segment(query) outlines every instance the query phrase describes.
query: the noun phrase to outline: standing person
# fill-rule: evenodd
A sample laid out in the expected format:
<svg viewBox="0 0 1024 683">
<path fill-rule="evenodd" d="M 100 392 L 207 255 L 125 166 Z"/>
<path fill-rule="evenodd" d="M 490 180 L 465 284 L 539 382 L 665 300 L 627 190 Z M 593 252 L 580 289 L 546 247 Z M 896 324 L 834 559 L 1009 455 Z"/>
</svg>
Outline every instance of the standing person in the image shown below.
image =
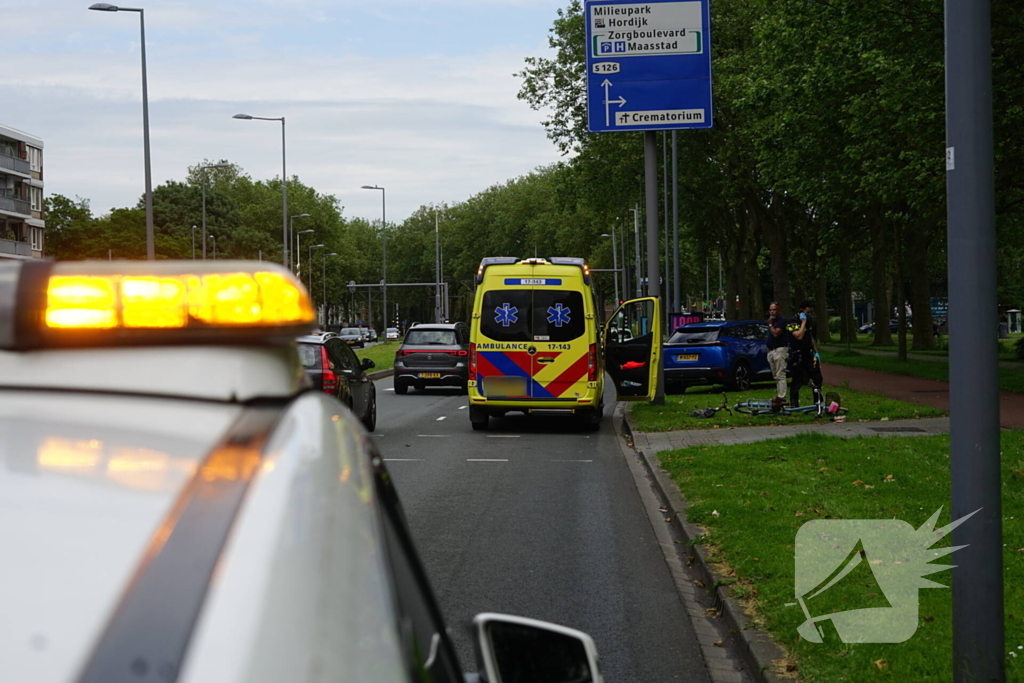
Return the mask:
<svg viewBox="0 0 1024 683">
<path fill-rule="evenodd" d="M 791 407 L 799 407 L 799 389 L 805 384 L 810 384 L 815 393 L 819 393 L 823 380 L 820 369 L 820 358 L 816 346 L 814 321 L 812 317 L 814 305 L 811 301 L 802 301 L 799 307 L 797 317 L 789 321 L 788 328 L 790 333 L 789 360 L 792 379 L 790 389 Z"/>
<path fill-rule="evenodd" d="M 780 408 L 786 401 L 787 384 L 786 379 L 789 354 L 790 333 L 787 327 L 787 320 L 781 316 L 781 308 L 777 302 L 771 302 L 768 311 L 769 315 L 768 320 L 769 330 L 766 342 L 768 351 L 767 356 L 772 373 L 777 385 L 777 397 L 772 403 L 774 410 L 776 405 Z"/>
</svg>

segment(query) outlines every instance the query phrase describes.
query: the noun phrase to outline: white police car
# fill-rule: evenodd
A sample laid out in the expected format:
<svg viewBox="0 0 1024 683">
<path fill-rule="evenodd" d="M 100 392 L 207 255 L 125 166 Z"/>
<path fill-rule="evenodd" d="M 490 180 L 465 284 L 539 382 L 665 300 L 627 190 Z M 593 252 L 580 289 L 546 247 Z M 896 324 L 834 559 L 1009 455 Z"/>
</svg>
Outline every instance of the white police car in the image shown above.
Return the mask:
<svg viewBox="0 0 1024 683">
<path fill-rule="evenodd" d="M 358 420 L 336 400 L 306 386 L 293 340 L 313 327 L 314 314 L 307 293 L 289 272 L 272 264 L 247 262 L 21 262 L 0 265 L 0 681 L 63 682 L 460 681 L 477 679 L 477 674 L 464 674 L 412 543 L 391 479 Z M 531 620 L 484 613 L 474 620 L 480 681 L 602 682 L 593 641 L 584 633 Z"/>
</svg>

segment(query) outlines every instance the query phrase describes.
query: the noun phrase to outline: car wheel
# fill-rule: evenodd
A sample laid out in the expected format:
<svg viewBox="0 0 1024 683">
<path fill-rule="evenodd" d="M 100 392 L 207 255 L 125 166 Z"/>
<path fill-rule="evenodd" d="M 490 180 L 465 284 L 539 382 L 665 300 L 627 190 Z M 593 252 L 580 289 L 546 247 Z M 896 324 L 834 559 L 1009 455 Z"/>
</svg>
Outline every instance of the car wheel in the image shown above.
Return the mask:
<svg viewBox="0 0 1024 683">
<path fill-rule="evenodd" d="M 744 361 L 739 361 L 736 365 L 733 371 L 732 378 L 729 384 L 730 388 L 735 391 L 748 391 L 751 385 L 751 373 L 750 366 Z"/>
<path fill-rule="evenodd" d="M 598 431 L 600 428 L 603 416 L 603 405 L 596 408 L 584 411 L 582 416 L 582 423 L 584 431 L 593 432 Z"/>
<path fill-rule="evenodd" d="M 394 381 L 394 387 L 395 393 L 399 395 L 403 395 L 407 394 L 408 388 L 408 383 L 398 380 Z"/>
<path fill-rule="evenodd" d="M 368 408 L 367 409 L 367 413 L 364 419 L 364 425 L 367 431 L 371 432 L 375 431 L 377 414 L 376 407 L 376 401 L 375 390 L 371 395 Z"/>
<path fill-rule="evenodd" d="M 487 431 L 489 424 L 489 416 L 487 410 L 484 408 L 476 406 L 470 406 L 469 410 L 471 423 L 473 430 L 478 431 Z"/>
</svg>

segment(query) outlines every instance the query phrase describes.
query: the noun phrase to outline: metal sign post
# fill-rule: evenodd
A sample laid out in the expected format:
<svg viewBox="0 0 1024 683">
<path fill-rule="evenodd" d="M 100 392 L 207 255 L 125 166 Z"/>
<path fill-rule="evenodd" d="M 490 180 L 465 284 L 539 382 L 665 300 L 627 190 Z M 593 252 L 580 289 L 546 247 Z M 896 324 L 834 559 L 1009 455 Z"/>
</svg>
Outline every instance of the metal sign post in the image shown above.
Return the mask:
<svg viewBox="0 0 1024 683">
<path fill-rule="evenodd" d="M 997 329 L 997 310 L 990 0 L 945 0 L 947 218 L 950 330 L 950 450 L 953 520 L 981 509 L 976 516 L 952 532 L 952 545 L 969 545 L 957 558 L 952 581 L 953 623 L 953 678 L 959 683 L 1005 681 L 1003 558 L 1002 552 L 998 364 L 994 339 Z"/>
</svg>

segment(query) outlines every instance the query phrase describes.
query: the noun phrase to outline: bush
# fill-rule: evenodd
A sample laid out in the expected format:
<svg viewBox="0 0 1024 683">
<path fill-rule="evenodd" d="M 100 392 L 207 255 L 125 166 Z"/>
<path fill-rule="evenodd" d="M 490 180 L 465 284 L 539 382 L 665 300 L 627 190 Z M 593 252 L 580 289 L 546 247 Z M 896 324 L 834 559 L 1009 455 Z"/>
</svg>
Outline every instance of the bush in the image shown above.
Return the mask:
<svg viewBox="0 0 1024 683">
<path fill-rule="evenodd" d="M 1024 360 L 1024 336 L 1016 341 L 1015 346 L 1015 356 L 1019 359 Z"/>
<path fill-rule="evenodd" d="M 841 333 L 842 317 L 830 317 L 829 320 L 828 325 L 830 333 L 834 335 L 838 335 Z"/>
</svg>

